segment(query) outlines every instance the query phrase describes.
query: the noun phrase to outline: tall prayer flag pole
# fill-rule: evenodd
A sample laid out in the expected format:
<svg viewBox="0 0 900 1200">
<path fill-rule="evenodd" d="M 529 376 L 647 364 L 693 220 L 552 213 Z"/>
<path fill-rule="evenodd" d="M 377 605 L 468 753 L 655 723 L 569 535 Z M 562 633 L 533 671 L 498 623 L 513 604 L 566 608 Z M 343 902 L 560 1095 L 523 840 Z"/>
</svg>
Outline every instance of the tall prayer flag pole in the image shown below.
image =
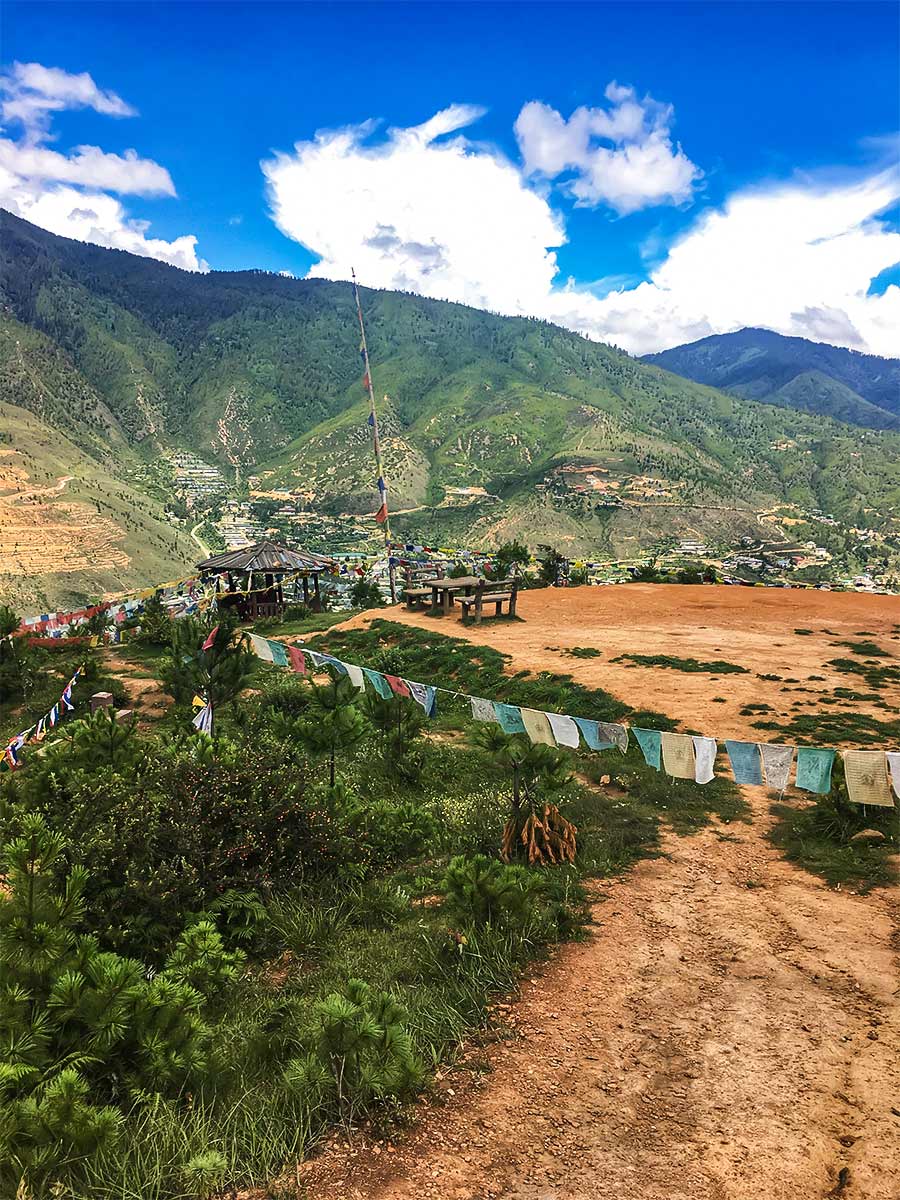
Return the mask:
<svg viewBox="0 0 900 1200">
<path fill-rule="evenodd" d="M 355 270 L 351 269 L 354 293 L 361 338 L 360 351 L 364 366 L 364 383 L 369 399 L 370 411 L 368 422 L 372 429 L 380 506 L 375 516 L 376 522 L 383 526 L 388 562 L 390 594 L 392 603 L 397 601 L 394 567 L 392 563 L 391 542 L 386 485 L 382 461 L 375 396 L 368 353 L 363 317 Z"/>
</svg>

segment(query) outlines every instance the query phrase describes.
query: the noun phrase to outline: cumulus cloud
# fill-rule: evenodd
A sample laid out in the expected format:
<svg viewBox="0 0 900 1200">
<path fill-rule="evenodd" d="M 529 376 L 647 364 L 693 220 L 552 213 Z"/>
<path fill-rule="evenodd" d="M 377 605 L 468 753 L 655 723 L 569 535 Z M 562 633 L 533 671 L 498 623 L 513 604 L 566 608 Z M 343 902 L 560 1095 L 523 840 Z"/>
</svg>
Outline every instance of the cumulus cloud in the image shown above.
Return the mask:
<svg viewBox="0 0 900 1200">
<path fill-rule="evenodd" d="M 871 279 L 900 260 L 900 235 L 878 216 L 900 197 L 900 174 L 891 170 L 841 183 L 810 178 L 741 191 L 729 198 L 722 208 L 705 213 L 669 250 L 665 259 L 645 283 L 585 304 L 579 316 L 596 332 L 640 354 L 745 326 L 757 326 L 890 356 L 899 353 L 900 288 L 891 285 L 881 296 L 867 295 Z"/>
<path fill-rule="evenodd" d="M 456 105 L 413 129 L 392 130 L 376 141 L 373 123 L 324 132 L 262 163 L 274 219 L 281 230 L 318 256 L 309 275 L 346 280 L 353 266 L 365 284 L 458 301 L 508 314 L 541 317 L 636 353 L 647 353 L 712 334 L 755 325 L 888 355 L 897 353 L 896 329 L 900 326 L 900 288 L 892 285 L 880 296 L 867 295 L 871 279 L 900 259 L 900 237 L 878 215 L 900 196 L 897 173 L 883 171 L 855 179 L 805 177 L 735 192 L 720 208 L 708 209 L 670 246 L 655 249 L 659 265 L 638 286 L 620 286 L 603 296 L 559 278 L 555 251 L 567 240 L 563 218 L 529 182 L 537 162 L 550 175 L 573 155 L 551 140 L 521 166 L 460 133 L 481 111 Z M 620 140 L 667 124 L 629 89 L 615 88 L 594 124 Z"/>
<path fill-rule="evenodd" d="M 622 215 L 655 205 L 678 203 L 689 200 L 702 172 L 670 138 L 674 109 L 647 96 L 640 100 L 634 88 L 611 82 L 605 92 L 609 107 L 580 107 L 567 119 L 550 106 L 535 100 L 524 105 L 514 125 L 526 173 L 556 180 L 564 176 L 563 185 L 579 205 L 594 207 L 603 203 Z"/>
<path fill-rule="evenodd" d="M 98 146 L 80 145 L 65 154 L 44 144 L 52 138 L 50 122 L 54 113 L 69 109 L 88 108 L 111 117 L 132 117 L 137 112 L 114 92 L 100 89 L 88 73 L 76 74 L 34 63 L 16 63 L 0 77 L 0 116 L 19 136 L 0 138 L 0 206 L 56 234 L 155 258 L 189 270 L 207 270 L 207 265 L 197 257 L 195 236 L 185 235 L 169 241 L 148 236 L 148 223 L 131 217 L 112 193 L 146 196 L 176 196 L 175 186 L 167 169 L 129 149 L 121 155 L 102 151 Z"/>
</svg>

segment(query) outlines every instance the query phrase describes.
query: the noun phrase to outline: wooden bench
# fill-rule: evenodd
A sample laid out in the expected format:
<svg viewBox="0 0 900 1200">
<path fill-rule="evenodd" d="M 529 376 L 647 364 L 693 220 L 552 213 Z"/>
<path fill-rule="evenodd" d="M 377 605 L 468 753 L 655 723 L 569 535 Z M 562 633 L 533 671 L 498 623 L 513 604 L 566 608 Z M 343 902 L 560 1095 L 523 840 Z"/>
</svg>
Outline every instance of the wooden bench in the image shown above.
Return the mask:
<svg viewBox="0 0 900 1200">
<path fill-rule="evenodd" d="M 431 601 L 432 595 L 432 587 L 419 586 L 421 587 L 411 587 L 404 589 L 404 595 L 406 599 L 407 608 L 411 610 L 424 600 Z"/>
<path fill-rule="evenodd" d="M 405 577 L 405 586 L 402 593 L 406 599 L 407 609 L 412 610 L 421 605 L 422 601 L 432 603 L 432 592 L 431 581 L 439 576 L 439 571 L 434 567 L 406 568 Z"/>
<path fill-rule="evenodd" d="M 494 616 L 502 615 L 503 607 L 506 603 L 509 616 L 515 616 L 518 585 L 517 579 L 511 578 L 505 580 L 495 581 L 481 580 L 471 595 L 455 597 L 455 601 L 460 604 L 462 611 L 462 619 L 467 619 L 474 610 L 475 623 L 480 625 L 483 615 L 484 604 L 495 604 Z"/>
</svg>

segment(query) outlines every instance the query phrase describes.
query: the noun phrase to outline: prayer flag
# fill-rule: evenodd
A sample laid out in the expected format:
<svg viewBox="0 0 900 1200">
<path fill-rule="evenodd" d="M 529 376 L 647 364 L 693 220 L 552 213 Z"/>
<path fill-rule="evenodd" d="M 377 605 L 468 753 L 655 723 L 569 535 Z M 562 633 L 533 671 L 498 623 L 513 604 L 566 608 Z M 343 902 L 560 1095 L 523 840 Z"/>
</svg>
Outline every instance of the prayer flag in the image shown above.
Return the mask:
<svg viewBox="0 0 900 1200">
<path fill-rule="evenodd" d="M 714 766 L 718 748 L 716 739 L 694 735 L 692 739 L 694 747 L 695 761 L 695 769 L 694 778 L 696 783 L 703 784 L 711 782 L 714 778 Z"/>
<path fill-rule="evenodd" d="M 830 791 L 832 768 L 836 753 L 835 749 L 820 749 L 802 747 L 798 748 L 795 783 L 797 788 L 820 794 L 826 794 Z"/>
<path fill-rule="evenodd" d="M 791 767 L 795 751 L 795 747 L 787 745 L 760 743 L 759 747 L 764 773 L 766 785 L 770 788 L 783 792 L 788 785 Z"/>
<path fill-rule="evenodd" d="M 252 633 L 248 635 L 254 653 L 263 661 L 271 663 L 274 662 L 273 656 L 268 639 Z"/>
<path fill-rule="evenodd" d="M 557 745 L 572 748 L 579 748 L 579 730 L 577 724 L 571 716 L 547 712 L 546 714 Z"/>
<path fill-rule="evenodd" d="M 411 698 L 419 703 L 428 717 L 434 717 L 436 709 L 436 687 L 408 680 L 405 680 L 410 691 Z"/>
<path fill-rule="evenodd" d="M 598 728 L 600 737 L 604 740 L 608 740 L 612 746 L 616 746 L 624 755 L 627 751 L 628 743 L 628 731 L 626 727 L 620 724 L 607 722 L 598 722 Z"/>
<path fill-rule="evenodd" d="M 526 732 L 520 708 L 516 706 L 494 701 L 494 708 L 496 718 L 504 732 L 508 734 L 524 733 Z"/>
<path fill-rule="evenodd" d="M 269 640 L 268 643 L 270 652 L 272 657 L 271 660 L 275 665 L 282 666 L 289 666 L 289 658 L 286 646 L 282 642 L 274 640 Z"/>
<path fill-rule="evenodd" d="M 899 800 L 900 798 L 900 752 L 886 752 L 886 758 L 893 789 Z"/>
<path fill-rule="evenodd" d="M 391 688 L 383 674 L 370 668 L 363 668 L 363 673 L 372 685 L 379 696 L 383 699 L 390 699 L 393 694 Z"/>
<path fill-rule="evenodd" d="M 393 694 L 409 698 L 410 694 L 409 688 L 406 683 L 402 678 L 388 674 L 384 674 Z"/>
<path fill-rule="evenodd" d="M 597 751 L 613 748 L 614 742 L 601 736 L 599 723 L 585 718 L 575 717 L 574 719 L 586 743 L 590 749 Z"/>
<path fill-rule="evenodd" d="M 202 646 L 202 650 L 206 651 L 212 648 L 220 625 L 216 625 L 211 631 Z"/>
<path fill-rule="evenodd" d="M 658 771 L 661 767 L 661 732 L 654 730 L 650 730 L 636 727 L 632 727 L 632 731 L 642 751 L 646 764 Z"/>
<path fill-rule="evenodd" d="M 387 511 L 387 505 L 385 501 L 381 505 L 375 515 L 375 519 L 376 523 L 383 524 L 387 521 L 388 514 Z"/>
<path fill-rule="evenodd" d="M 665 771 L 673 778 L 695 780 L 695 751 L 693 739 L 690 735 L 684 735 L 668 732 L 662 732 L 661 739 L 662 759 Z"/>
<path fill-rule="evenodd" d="M 484 698 L 472 696 L 469 697 L 472 716 L 474 720 L 485 722 L 497 722 L 497 717 L 493 701 Z"/>
<path fill-rule="evenodd" d="M 207 703 L 198 713 L 193 719 L 192 724 L 199 731 L 210 735 L 212 731 L 213 712 L 211 703 Z"/>
<path fill-rule="evenodd" d="M 296 673 L 305 675 L 307 671 L 304 654 L 303 650 L 296 646 L 288 645 L 287 649 L 292 669 Z"/>
<path fill-rule="evenodd" d="M 842 752 L 848 796 L 851 802 L 893 808 L 894 804 L 888 781 L 888 768 L 884 751 L 868 751 L 855 749 Z"/>
<path fill-rule="evenodd" d="M 761 785 L 763 781 L 761 759 L 759 746 L 755 743 L 729 740 L 725 740 L 726 749 L 736 783 L 743 785 Z"/>
<path fill-rule="evenodd" d="M 547 714 L 541 711 L 527 708 L 522 708 L 520 712 L 525 731 L 532 743 L 556 746 L 556 741 Z"/>
<path fill-rule="evenodd" d="M 353 664 L 343 663 L 346 673 L 355 687 L 361 692 L 365 692 L 365 683 L 362 668 Z"/>
</svg>

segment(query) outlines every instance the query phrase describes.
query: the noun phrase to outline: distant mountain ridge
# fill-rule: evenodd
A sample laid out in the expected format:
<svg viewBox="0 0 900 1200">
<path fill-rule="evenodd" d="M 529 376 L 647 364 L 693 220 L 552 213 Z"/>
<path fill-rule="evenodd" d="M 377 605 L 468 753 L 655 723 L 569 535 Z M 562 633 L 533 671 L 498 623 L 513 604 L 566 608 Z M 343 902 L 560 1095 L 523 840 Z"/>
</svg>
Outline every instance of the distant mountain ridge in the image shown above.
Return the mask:
<svg viewBox="0 0 900 1200">
<path fill-rule="evenodd" d="M 746 398 L 826 416 L 860 426 L 879 429 L 900 429 L 900 359 L 887 359 L 797 337 L 790 337 L 764 329 L 746 328 L 733 333 L 714 335 L 645 357 L 645 361 L 690 379 Z"/>
</svg>

